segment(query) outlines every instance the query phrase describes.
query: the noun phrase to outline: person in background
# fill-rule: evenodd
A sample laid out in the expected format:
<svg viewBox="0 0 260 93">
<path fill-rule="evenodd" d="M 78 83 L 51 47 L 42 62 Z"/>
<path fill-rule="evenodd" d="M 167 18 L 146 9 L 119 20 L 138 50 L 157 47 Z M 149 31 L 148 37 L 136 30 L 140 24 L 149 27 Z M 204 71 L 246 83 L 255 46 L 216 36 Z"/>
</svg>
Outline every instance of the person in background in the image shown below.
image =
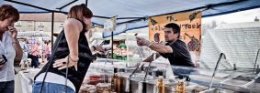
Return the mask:
<svg viewBox="0 0 260 93">
<path fill-rule="evenodd" d="M 93 59 L 93 56 L 88 43 L 87 36 L 84 34 L 91 28 L 92 22 L 91 24 L 91 19 L 93 15 L 91 9 L 87 8 L 85 4 L 82 4 L 78 5 L 72 6 L 68 14 L 68 17 L 64 24 L 64 30 L 60 33 L 55 42 L 52 55 L 50 60 L 35 77 L 35 82 L 33 85 L 33 93 L 46 93 L 78 93 L 79 90 L 84 78 L 89 66 Z M 68 71 L 68 73 L 65 72 Z"/>
<path fill-rule="evenodd" d="M 29 48 L 27 43 L 27 39 L 24 38 L 20 43 L 20 45 L 23 51 L 23 56 L 21 61 L 20 64 L 21 65 L 26 63 L 28 58 Z"/>
<path fill-rule="evenodd" d="M 111 45 L 110 40 L 105 40 L 100 44 L 97 43 L 99 42 L 95 42 L 91 45 L 93 45 L 91 48 L 92 51 L 94 56 L 98 57 L 105 58 L 109 57 L 109 50 L 111 50 Z M 94 45 L 95 44 L 97 45 Z"/>
<path fill-rule="evenodd" d="M 43 50 L 43 60 L 44 62 L 49 60 L 49 58 L 51 54 L 51 45 L 49 41 L 45 41 L 44 43 Z"/>
<path fill-rule="evenodd" d="M 91 50 L 92 50 L 93 55 L 97 58 L 99 57 L 100 58 L 106 58 L 105 51 L 106 53 L 105 49 L 102 48 L 102 46 L 92 46 Z"/>
<path fill-rule="evenodd" d="M 31 58 L 30 56 L 31 60 L 32 58 L 31 67 L 38 68 L 38 67 L 40 63 L 39 62 L 40 50 L 39 46 L 40 48 L 40 43 L 36 42 L 32 45 L 32 47 L 30 52 L 31 56 L 30 54 Z"/>
<path fill-rule="evenodd" d="M 127 47 L 125 43 L 125 41 L 120 41 L 119 47 L 121 51 L 119 52 L 121 52 L 120 55 L 120 59 L 123 60 L 127 60 Z"/>
<path fill-rule="evenodd" d="M 19 14 L 18 10 L 11 6 L 12 5 L 7 5 L 5 4 L 0 6 L 0 57 L 1 55 L 0 60 L 1 60 L 0 65 L 0 93 L 14 93 L 14 79 L 15 75 L 14 68 L 14 61 L 16 60 L 20 62 L 21 58 L 22 60 L 23 53 L 22 48 L 21 48 L 18 40 L 17 39 L 17 31 L 14 27 L 14 23 L 18 21 L 19 19 Z"/>
</svg>

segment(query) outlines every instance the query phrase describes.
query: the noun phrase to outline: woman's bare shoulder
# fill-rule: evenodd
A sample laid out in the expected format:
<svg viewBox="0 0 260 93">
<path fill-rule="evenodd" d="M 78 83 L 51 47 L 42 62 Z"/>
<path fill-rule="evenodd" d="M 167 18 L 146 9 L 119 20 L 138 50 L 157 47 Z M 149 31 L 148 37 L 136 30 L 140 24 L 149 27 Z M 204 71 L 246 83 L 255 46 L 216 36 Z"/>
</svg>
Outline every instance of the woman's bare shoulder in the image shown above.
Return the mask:
<svg viewBox="0 0 260 93">
<path fill-rule="evenodd" d="M 64 24 L 73 24 L 78 23 L 76 24 L 80 23 L 80 21 L 74 18 L 69 18 L 65 20 Z"/>
<path fill-rule="evenodd" d="M 65 20 L 64 25 L 65 26 L 70 26 L 82 28 L 82 25 L 80 21 L 74 18 L 69 18 Z"/>
</svg>

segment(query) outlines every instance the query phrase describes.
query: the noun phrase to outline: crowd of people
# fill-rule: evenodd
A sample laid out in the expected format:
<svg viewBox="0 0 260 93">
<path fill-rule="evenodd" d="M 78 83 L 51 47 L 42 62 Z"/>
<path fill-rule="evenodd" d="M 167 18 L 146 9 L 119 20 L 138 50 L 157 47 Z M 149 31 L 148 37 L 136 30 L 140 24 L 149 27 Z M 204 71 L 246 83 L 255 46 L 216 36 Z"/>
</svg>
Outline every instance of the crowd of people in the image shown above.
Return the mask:
<svg viewBox="0 0 260 93">
<path fill-rule="evenodd" d="M 47 62 L 48 61 L 51 54 L 51 42 L 52 41 L 48 40 L 41 42 L 36 40 L 32 40 L 22 39 L 20 41 L 20 45 L 23 51 L 23 56 L 22 60 L 20 64 L 23 64 L 25 62 L 30 61 L 31 65 L 31 67 L 38 68 L 41 63 L 43 63 L 43 64 Z"/>
</svg>

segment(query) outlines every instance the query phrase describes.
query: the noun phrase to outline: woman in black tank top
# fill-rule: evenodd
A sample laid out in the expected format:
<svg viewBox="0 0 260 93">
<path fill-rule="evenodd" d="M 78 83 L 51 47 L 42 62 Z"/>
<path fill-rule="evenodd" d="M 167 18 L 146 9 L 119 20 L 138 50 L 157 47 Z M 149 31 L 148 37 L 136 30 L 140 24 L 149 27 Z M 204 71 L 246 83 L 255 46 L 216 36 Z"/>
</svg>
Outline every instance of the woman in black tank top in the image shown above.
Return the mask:
<svg viewBox="0 0 260 93">
<path fill-rule="evenodd" d="M 79 89 L 81 85 L 87 70 L 93 58 L 88 44 L 87 39 L 85 36 L 85 34 L 91 25 L 91 18 L 93 15 L 91 11 L 83 4 L 79 5 L 77 5 L 72 7 L 69 12 L 68 14 L 68 18 L 65 22 L 64 25 L 64 29 L 60 34 L 55 42 L 52 55 L 49 61 L 36 76 L 35 78 L 35 82 L 36 82 L 33 86 L 33 93 L 58 93 L 64 93 L 62 92 L 69 93 L 78 93 Z M 54 80 L 54 78 L 57 79 L 57 78 L 60 80 Z"/>
</svg>

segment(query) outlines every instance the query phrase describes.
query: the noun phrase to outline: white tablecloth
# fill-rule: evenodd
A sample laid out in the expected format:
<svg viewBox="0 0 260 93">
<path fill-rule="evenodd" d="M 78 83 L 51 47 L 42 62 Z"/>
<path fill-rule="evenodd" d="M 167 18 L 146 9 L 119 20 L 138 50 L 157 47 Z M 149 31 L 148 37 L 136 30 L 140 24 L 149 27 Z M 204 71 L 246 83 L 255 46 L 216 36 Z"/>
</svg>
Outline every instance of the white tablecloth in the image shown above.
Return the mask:
<svg viewBox="0 0 260 93">
<path fill-rule="evenodd" d="M 32 86 L 34 77 L 40 69 L 29 69 L 26 71 L 19 71 L 15 78 L 15 93 L 32 93 Z"/>
</svg>

